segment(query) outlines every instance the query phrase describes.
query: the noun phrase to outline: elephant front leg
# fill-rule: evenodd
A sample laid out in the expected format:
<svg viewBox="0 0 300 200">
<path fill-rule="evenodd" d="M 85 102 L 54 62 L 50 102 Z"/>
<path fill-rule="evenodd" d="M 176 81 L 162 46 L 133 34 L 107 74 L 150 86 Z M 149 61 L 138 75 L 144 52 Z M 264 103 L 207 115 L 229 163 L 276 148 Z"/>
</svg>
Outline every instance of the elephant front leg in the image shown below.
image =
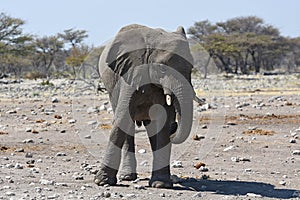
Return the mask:
<svg viewBox="0 0 300 200">
<path fill-rule="evenodd" d="M 116 175 L 117 175 L 121 159 L 121 153 L 124 142 L 126 138 L 126 133 L 117 126 L 114 126 L 112 130 L 107 148 L 106 153 L 104 157 L 103 162 L 100 169 L 96 175 L 94 179 L 94 181 L 97 185 L 102 186 L 107 184 L 110 185 L 116 185 L 117 181 Z"/>
<path fill-rule="evenodd" d="M 137 179 L 137 175 L 136 171 L 137 163 L 135 155 L 135 147 L 134 136 L 128 135 L 126 135 L 126 139 L 122 150 L 122 164 L 121 171 L 120 180 L 132 181 Z M 132 133 L 134 130 L 133 128 Z"/>
<path fill-rule="evenodd" d="M 164 126 L 161 131 L 157 131 L 157 129 L 159 121 L 152 121 L 146 128 L 148 133 L 151 146 L 153 153 L 153 160 L 152 175 L 149 184 L 151 187 L 160 188 L 169 188 L 173 187 L 173 184 L 170 178 L 171 174 L 170 173 L 170 163 L 171 145 L 169 136 L 168 132 L 170 131 L 170 127 L 168 126 Z"/>
</svg>

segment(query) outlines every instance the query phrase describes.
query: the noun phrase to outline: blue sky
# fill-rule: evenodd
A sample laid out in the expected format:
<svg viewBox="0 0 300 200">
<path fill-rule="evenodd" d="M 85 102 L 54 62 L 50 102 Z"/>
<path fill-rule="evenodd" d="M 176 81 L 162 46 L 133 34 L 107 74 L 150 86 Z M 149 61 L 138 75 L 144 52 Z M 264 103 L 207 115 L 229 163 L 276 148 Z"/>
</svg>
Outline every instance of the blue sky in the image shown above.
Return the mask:
<svg viewBox="0 0 300 200">
<path fill-rule="evenodd" d="M 133 23 L 138 23 L 154 27 L 160 27 L 169 30 L 175 30 L 179 24 L 187 28 L 194 24 L 194 22 L 208 19 L 209 21 L 214 22 L 225 21 L 233 17 L 254 15 L 263 18 L 265 22 L 279 28 L 280 32 L 285 36 L 295 37 L 300 36 L 300 0 L 240 0 L 209 0 L 205 1 L 199 0 L 150 0 L 146 1 L 138 0 L 129 0 L 125 1 L 121 0 L 86 0 L 82 1 L 68 0 L 53 0 L 49 1 L 37 0 L 1 0 L 0 12 L 3 12 L 13 17 L 17 17 L 25 20 L 27 24 L 23 27 L 25 32 L 42 36 L 47 35 L 53 35 L 68 28 L 83 29 L 88 31 L 89 37 L 85 42 L 97 46 L 102 44 L 113 37 L 113 36 L 122 26 Z"/>
</svg>

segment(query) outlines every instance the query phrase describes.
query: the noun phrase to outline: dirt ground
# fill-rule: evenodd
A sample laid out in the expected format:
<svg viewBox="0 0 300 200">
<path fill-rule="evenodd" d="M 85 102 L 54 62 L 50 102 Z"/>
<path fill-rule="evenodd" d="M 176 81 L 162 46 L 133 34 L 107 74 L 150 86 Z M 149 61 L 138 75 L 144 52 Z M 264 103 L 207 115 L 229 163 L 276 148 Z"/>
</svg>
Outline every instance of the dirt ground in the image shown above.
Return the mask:
<svg viewBox="0 0 300 200">
<path fill-rule="evenodd" d="M 194 83 L 198 96 L 206 98 L 207 105 L 201 106 L 194 104 L 194 121 L 191 135 L 183 144 L 173 145 L 171 158 L 172 164 L 171 171 L 175 183 L 173 189 L 156 189 L 148 187 L 148 182 L 151 172 L 152 155 L 145 130 L 141 128 L 136 130 L 136 144 L 139 180 L 133 182 L 124 181 L 113 187 L 98 187 L 93 182 L 93 177 L 101 163 L 108 139 L 113 114 L 106 93 L 96 94 L 92 89 L 73 82 L 62 80 L 54 82 L 55 86 L 45 88 L 39 85 L 39 81 L 25 82 L 18 84 L 0 84 L 0 199 L 163 199 L 300 199 L 300 80 L 298 76 L 271 77 L 248 76 L 241 78 L 212 78 Z"/>
</svg>

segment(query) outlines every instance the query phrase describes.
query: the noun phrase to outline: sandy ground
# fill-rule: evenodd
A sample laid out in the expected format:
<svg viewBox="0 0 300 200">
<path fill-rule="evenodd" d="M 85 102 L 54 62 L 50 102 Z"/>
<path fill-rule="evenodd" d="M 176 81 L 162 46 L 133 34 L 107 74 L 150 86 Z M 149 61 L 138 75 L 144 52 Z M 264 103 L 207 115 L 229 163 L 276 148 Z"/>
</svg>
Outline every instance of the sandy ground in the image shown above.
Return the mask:
<svg viewBox="0 0 300 200">
<path fill-rule="evenodd" d="M 194 105 L 194 121 L 192 133 L 185 143 L 173 146 L 171 161 L 173 165 L 171 169 L 175 184 L 173 189 L 156 189 L 148 187 L 148 179 L 151 173 L 152 155 L 144 128 L 136 129 L 136 144 L 139 179 L 134 182 L 119 182 L 115 187 L 98 187 L 93 182 L 93 178 L 99 166 L 108 141 L 111 126 L 112 112 L 105 93 L 97 94 L 88 85 L 64 80 L 54 80 L 55 87 L 40 86 L 39 81 L 24 82 L 20 84 L 0 84 L 0 199 L 169 199 L 300 199 L 300 79 L 296 76 L 263 77 L 257 76 L 235 78 L 213 78 L 194 82 L 195 88 L 199 96 L 206 98 L 208 104 L 202 106 Z M 196 170 L 195 165 L 202 163 L 206 166 Z"/>
</svg>

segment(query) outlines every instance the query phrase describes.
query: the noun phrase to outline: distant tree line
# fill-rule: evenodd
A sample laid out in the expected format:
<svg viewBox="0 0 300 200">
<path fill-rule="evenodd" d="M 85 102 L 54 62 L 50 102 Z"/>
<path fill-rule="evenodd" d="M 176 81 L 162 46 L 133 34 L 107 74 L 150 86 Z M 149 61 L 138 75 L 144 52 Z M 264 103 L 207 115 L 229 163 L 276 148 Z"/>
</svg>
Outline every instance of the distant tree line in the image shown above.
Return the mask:
<svg viewBox="0 0 300 200">
<path fill-rule="evenodd" d="M 264 23 L 263 19 L 253 16 L 249 16 L 247 17 L 238 17 L 222 22 L 212 23 L 207 20 L 197 22 L 187 30 L 191 37 L 199 42 L 209 54 L 209 59 L 212 59 L 215 63 L 220 72 L 248 74 L 252 72 L 257 73 L 264 71 L 272 71 L 275 69 L 281 69 L 282 72 L 299 72 L 300 60 L 300 37 L 292 38 L 282 36 L 276 27 Z"/>
<path fill-rule="evenodd" d="M 208 62 L 214 61 L 217 67 L 219 72 L 248 74 L 249 73 L 258 73 L 262 71 L 272 71 L 275 69 L 281 69 L 285 72 L 299 72 L 300 60 L 300 37 L 296 38 L 290 38 L 282 36 L 277 28 L 267 24 L 261 19 L 254 16 L 248 17 L 240 17 L 213 24 L 208 20 L 196 22 L 193 26 L 188 29 L 188 34 L 208 52 Z M 0 78 L 8 74 L 13 75 L 17 78 L 49 78 L 64 77 L 75 78 L 79 76 L 85 77 L 89 74 L 95 77 L 99 77 L 97 66 L 99 55 L 102 53 L 103 47 L 95 47 L 84 44 L 84 40 L 88 37 L 87 30 L 66 29 L 61 33 L 49 36 L 37 36 L 24 33 L 23 28 L 24 20 L 12 17 L 4 13 L 0 13 Z M 205 77 L 208 70 L 205 68 Z M 210 66 L 205 64 L 204 68 Z M 87 74 L 87 69 L 91 70 Z"/>
<path fill-rule="evenodd" d="M 84 73 L 86 67 L 93 68 L 94 73 L 99 73 L 95 66 L 104 47 L 95 48 L 87 45 L 82 42 L 88 37 L 87 31 L 83 30 L 67 29 L 62 33 L 50 36 L 36 36 L 27 34 L 23 32 L 23 26 L 25 22 L 21 19 L 10 17 L 4 13 L 0 13 L 0 78 L 6 75 L 13 75 L 18 78 L 22 77 L 34 79 L 38 78 L 65 77 L 76 78 L 79 73 Z M 92 62 L 94 66 L 90 66 Z"/>
</svg>

